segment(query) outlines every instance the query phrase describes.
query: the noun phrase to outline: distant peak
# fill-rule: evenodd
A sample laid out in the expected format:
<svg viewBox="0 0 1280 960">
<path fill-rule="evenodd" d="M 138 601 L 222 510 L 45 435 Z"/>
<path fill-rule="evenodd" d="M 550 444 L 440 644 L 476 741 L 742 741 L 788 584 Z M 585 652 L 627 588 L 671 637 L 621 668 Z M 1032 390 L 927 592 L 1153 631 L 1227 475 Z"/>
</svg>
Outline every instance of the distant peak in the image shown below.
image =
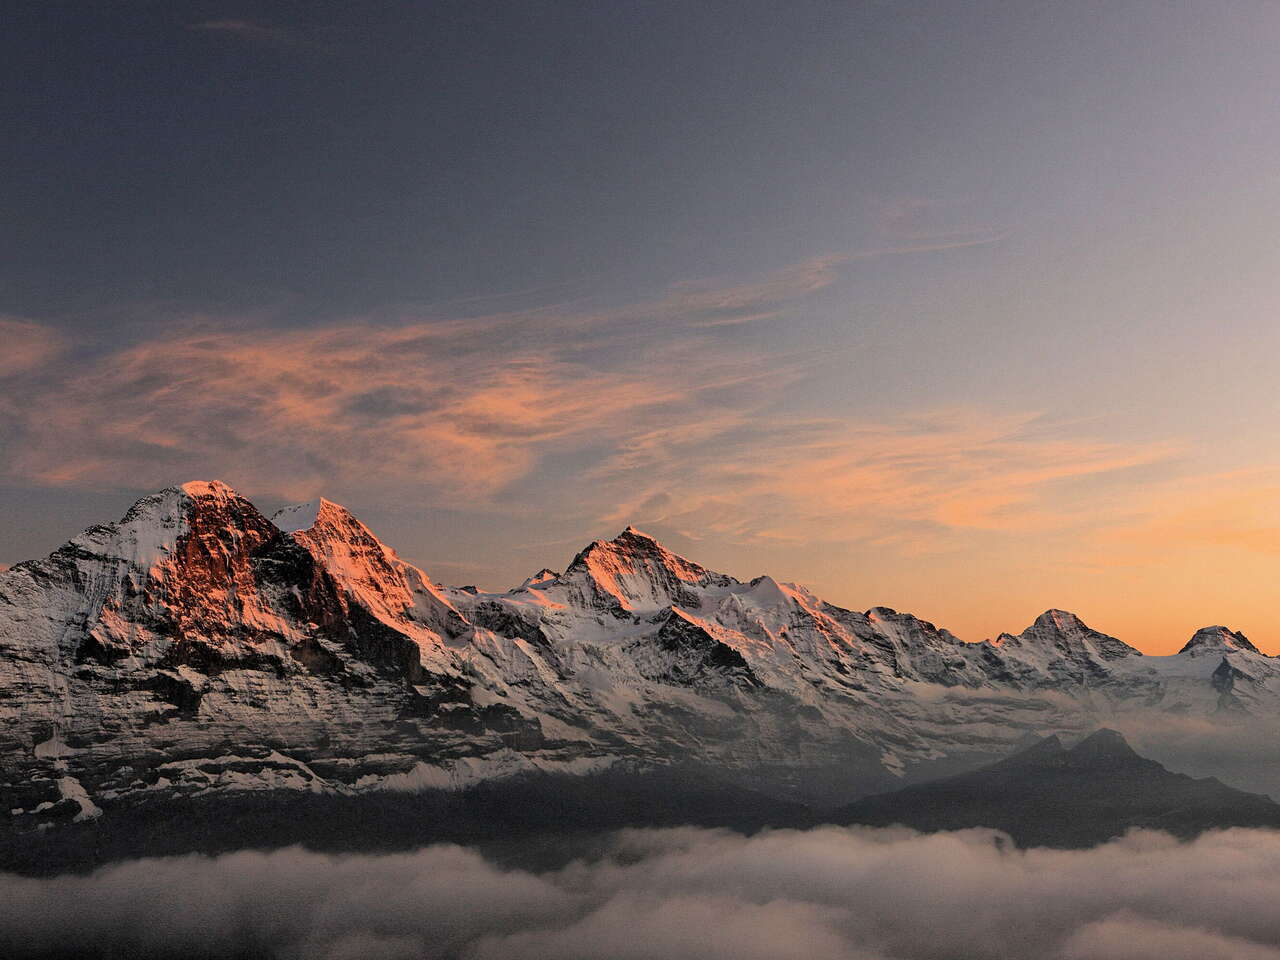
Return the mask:
<svg viewBox="0 0 1280 960">
<path fill-rule="evenodd" d="M 653 536 L 640 530 L 633 525 L 629 525 L 610 542 L 617 543 L 631 541 L 643 541 L 657 546 L 661 546 L 658 540 Z"/>
<path fill-rule="evenodd" d="M 549 568 L 544 568 L 525 580 L 517 589 L 522 590 L 534 586 L 548 584 L 556 580 L 560 575 Z"/>
<path fill-rule="evenodd" d="M 1043 612 L 1021 635 L 1002 634 L 993 644 L 998 647 L 1007 645 L 1017 647 L 1050 645 L 1072 656 L 1098 657 L 1107 661 L 1142 655 L 1140 651 L 1115 638 L 1091 628 L 1072 612 L 1059 609 L 1050 609 Z"/>
<path fill-rule="evenodd" d="M 1091 759 L 1102 758 L 1129 759 L 1138 756 L 1121 733 L 1110 728 L 1101 728 L 1087 737 L 1069 751 L 1074 757 Z"/>
<path fill-rule="evenodd" d="M 1034 627 L 1046 628 L 1060 631 L 1067 630 L 1088 630 L 1087 625 L 1074 613 L 1059 609 L 1049 609 L 1036 618 L 1033 624 Z"/>
<path fill-rule="evenodd" d="M 1194 653 L 1200 651 L 1211 651 L 1215 652 L 1241 650 L 1257 653 L 1261 653 L 1243 633 L 1233 631 L 1224 626 L 1217 625 L 1199 629 L 1178 653 Z"/>
<path fill-rule="evenodd" d="M 611 540 L 595 540 L 578 554 L 566 569 L 563 578 L 585 577 L 594 591 L 613 598 L 619 609 L 629 611 L 666 606 L 679 597 L 681 603 L 695 601 L 686 591 L 690 586 L 727 585 L 738 582 L 733 578 L 710 571 L 698 564 L 670 551 L 650 535 L 629 526 Z"/>
<path fill-rule="evenodd" d="M 630 525 L 610 540 L 596 539 L 578 554 L 570 565 L 570 569 L 580 566 L 591 556 L 597 554 L 607 554 L 627 556 L 641 556 L 662 558 L 668 556 L 682 559 L 671 553 L 655 538 Z"/>
</svg>

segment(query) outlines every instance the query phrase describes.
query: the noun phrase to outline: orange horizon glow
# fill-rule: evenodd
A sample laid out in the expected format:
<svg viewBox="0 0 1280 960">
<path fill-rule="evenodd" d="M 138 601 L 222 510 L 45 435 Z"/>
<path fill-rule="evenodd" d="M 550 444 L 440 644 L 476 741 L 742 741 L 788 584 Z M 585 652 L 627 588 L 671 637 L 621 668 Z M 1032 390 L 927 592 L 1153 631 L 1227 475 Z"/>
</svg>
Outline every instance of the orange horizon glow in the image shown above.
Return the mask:
<svg viewBox="0 0 1280 960">
<path fill-rule="evenodd" d="M 761 573 L 804 584 L 832 603 L 862 609 L 881 604 L 914 613 L 972 641 L 1018 632 L 1046 608 L 1071 609 L 1092 626 L 1150 653 L 1173 653 L 1200 626 L 1220 623 L 1245 632 L 1263 649 L 1280 650 L 1280 626 L 1267 601 L 1280 553 L 1280 463 L 1253 462 L 1222 470 L 1187 436 L 1108 437 L 1104 421 L 1074 421 L 1004 404 L 900 404 L 878 413 L 809 407 L 789 400 L 836 360 L 812 350 L 764 352 L 730 329 L 778 322 L 839 280 L 841 265 L 933 246 L 822 256 L 747 281 L 675 285 L 652 300 L 593 310 L 559 307 L 467 318 L 357 319 L 299 328 L 276 328 L 262 318 L 189 318 L 77 368 L 73 353 L 53 330 L 25 320 L 3 321 L 12 348 L 0 365 L 0 412 L 14 433 L 3 469 L 7 481 L 66 489 L 156 489 L 191 476 L 222 476 L 248 495 L 299 501 L 323 494 L 348 504 L 422 525 L 432 509 L 464 513 L 489 530 L 528 528 L 565 548 L 634 522 L 700 563 L 748 577 Z M 392 545 L 436 575 L 466 566 L 496 587 L 509 586 L 557 558 L 529 546 L 468 548 L 451 555 L 420 532 Z"/>
</svg>

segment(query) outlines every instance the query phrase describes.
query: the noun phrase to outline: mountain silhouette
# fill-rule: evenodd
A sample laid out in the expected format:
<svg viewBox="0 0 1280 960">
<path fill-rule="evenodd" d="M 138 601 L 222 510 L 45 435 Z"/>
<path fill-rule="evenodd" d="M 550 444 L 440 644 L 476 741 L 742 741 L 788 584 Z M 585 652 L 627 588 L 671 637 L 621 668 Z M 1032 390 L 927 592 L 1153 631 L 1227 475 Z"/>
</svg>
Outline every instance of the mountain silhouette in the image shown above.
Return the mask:
<svg viewBox="0 0 1280 960">
<path fill-rule="evenodd" d="M 1157 762 L 1138 755 L 1119 732 L 1102 728 L 1069 749 L 1055 734 L 1010 757 L 970 772 L 867 797 L 842 808 L 833 819 L 840 823 L 883 826 L 899 824 L 927 832 L 988 826 L 1008 833 L 1019 846 L 1086 847 L 1118 836 L 1132 828 L 1160 829 L 1179 837 L 1192 837 L 1208 829 L 1234 827 L 1280 827 L 1280 806 L 1266 796 L 1234 789 L 1213 778 L 1199 779 L 1170 771 Z"/>
</svg>

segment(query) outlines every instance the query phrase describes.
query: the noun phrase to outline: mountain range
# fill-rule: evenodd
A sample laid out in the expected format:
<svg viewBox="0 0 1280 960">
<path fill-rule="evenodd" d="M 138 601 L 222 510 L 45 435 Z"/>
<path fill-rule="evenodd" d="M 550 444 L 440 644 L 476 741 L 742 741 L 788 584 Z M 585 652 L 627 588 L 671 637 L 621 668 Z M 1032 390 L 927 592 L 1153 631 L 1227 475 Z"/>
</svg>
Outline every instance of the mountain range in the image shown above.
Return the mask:
<svg viewBox="0 0 1280 960">
<path fill-rule="evenodd" d="M 1280 805 L 1266 796 L 1234 789 L 1213 778 L 1195 778 L 1167 770 L 1163 765 L 1138 755 L 1119 732 L 1103 728 L 1068 748 L 1055 734 L 1008 758 L 973 771 L 860 799 L 832 814 L 835 822 L 876 826 L 904 825 L 926 832 L 982 827 L 1002 830 L 1021 846 L 1085 847 L 1104 842 L 1134 828 L 1160 830 L 1186 839 L 1210 829 L 1280 827 Z"/>
<path fill-rule="evenodd" d="M 974 767 L 1047 733 L 1082 734 L 1115 720 L 1178 718 L 1221 727 L 1280 716 L 1280 663 L 1225 626 L 1200 629 L 1175 656 L 1149 656 L 1060 610 L 1048 610 L 1023 632 L 971 644 L 924 620 L 880 606 L 860 613 L 825 602 L 804 588 L 762 576 L 745 582 L 702 567 L 634 528 L 588 545 L 561 571 L 543 569 L 506 593 L 445 586 L 402 559 L 344 507 L 322 499 L 267 515 L 222 482 L 192 482 L 140 499 L 119 522 L 93 526 L 43 559 L 16 564 L 0 576 L 0 788 L 13 828 L 33 831 L 142 805 L 249 794 L 346 797 L 466 787 L 534 774 L 579 778 L 653 770 L 702 770 L 761 797 L 822 807 Z"/>
</svg>

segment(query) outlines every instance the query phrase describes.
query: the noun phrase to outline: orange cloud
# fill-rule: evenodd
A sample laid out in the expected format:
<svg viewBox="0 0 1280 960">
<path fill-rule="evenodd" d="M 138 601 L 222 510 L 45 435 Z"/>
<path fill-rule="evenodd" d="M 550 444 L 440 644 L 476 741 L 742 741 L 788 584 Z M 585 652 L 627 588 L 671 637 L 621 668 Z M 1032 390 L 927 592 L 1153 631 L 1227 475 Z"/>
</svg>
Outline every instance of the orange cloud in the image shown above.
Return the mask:
<svg viewBox="0 0 1280 960">
<path fill-rule="evenodd" d="M 1109 533 L 1108 539 L 1114 548 L 1125 550 L 1127 555 L 1148 559 L 1151 551 L 1167 557 L 1172 549 L 1191 547 L 1225 548 L 1235 552 L 1280 556 L 1280 469 L 1261 467 L 1180 479 L 1150 490 L 1139 506 L 1140 512 L 1130 523 Z"/>
<path fill-rule="evenodd" d="M 67 377 L 47 353 L 26 352 L 23 389 L 0 398 L 9 436 L 6 472 L 29 481 L 62 486 L 157 486 L 188 476 L 227 476 L 247 489 L 291 497 L 345 488 L 426 491 L 448 505 L 482 506 L 551 457 L 597 447 L 604 452 L 634 433 L 731 408 L 750 386 L 779 380 L 763 361 L 726 347 L 695 363 L 687 353 L 697 339 L 661 337 L 660 330 L 681 324 L 678 297 L 589 315 L 542 312 L 383 324 L 359 321 L 296 329 L 209 329 L 208 321 L 175 324 L 173 333 L 120 349 Z M 644 333 L 657 338 L 636 351 L 634 319 L 641 315 L 658 321 Z M 619 355 L 608 361 L 583 353 L 587 347 Z"/>
<path fill-rule="evenodd" d="M 0 343 L 4 346 L 0 354 L 0 379 L 28 372 L 44 366 L 62 350 L 62 340 L 56 333 L 48 328 L 32 322 L 15 318 L 0 317 Z"/>
<path fill-rule="evenodd" d="M 530 470 L 538 454 L 586 431 L 607 429 L 652 407 L 686 399 L 645 378 L 598 373 L 535 349 L 499 354 L 439 339 L 431 328 L 385 330 L 356 324 L 322 331 L 216 334 L 139 345 L 106 359 L 93 373 L 42 398 L 39 411 L 26 417 L 30 428 L 9 462 L 9 470 L 34 480 L 59 485 L 170 482 L 175 476 L 232 474 L 248 487 L 291 495 L 312 492 L 327 483 L 426 484 L 458 503 L 484 499 Z"/>
<path fill-rule="evenodd" d="M 956 542 L 950 534 L 967 529 L 1020 533 L 1056 531 L 1081 522 L 1078 510 L 1056 490 L 1059 485 L 1158 463 L 1176 451 L 1172 444 L 1129 445 L 1049 435 L 1039 418 L 1029 415 L 993 415 L 974 410 L 951 410 L 884 423 L 861 424 L 844 421 L 775 421 L 748 429 L 745 417 L 713 438 L 705 424 L 640 437 L 613 462 L 601 467 L 601 476 L 623 481 L 642 468 L 649 481 L 610 518 L 653 510 L 638 519 L 746 540 L 874 542 L 918 550 Z M 701 459 L 693 456 L 695 445 L 710 453 Z"/>
<path fill-rule="evenodd" d="M 1174 451 L 1170 444 L 1118 444 L 1080 437 L 1039 417 L 957 409 L 865 422 L 785 413 L 788 388 L 811 374 L 812 357 L 764 357 L 706 327 L 779 310 L 833 283 L 840 265 L 861 257 L 902 252 L 896 248 L 813 259 L 743 284 L 682 284 L 655 300 L 595 312 L 540 310 L 488 316 L 379 323 L 364 320 L 298 328 L 215 328 L 207 321 L 174 324 L 170 333 L 117 350 L 69 377 L 52 349 L 33 349 L 14 373 L 22 388 L 1 395 L 9 476 L 56 486 L 157 487 L 194 476 L 223 476 L 252 493 L 298 498 L 358 489 L 366 498 L 420 496 L 425 503 L 474 509 L 538 509 L 579 518 L 578 523 L 656 522 L 696 533 L 749 542 L 873 542 L 907 552 L 952 548 L 968 532 L 1040 533 L 1105 524 L 1109 517 L 1084 515 L 1070 488 L 1160 462 Z M 27 343 L 51 343 L 38 328 L 24 325 Z"/>
</svg>

